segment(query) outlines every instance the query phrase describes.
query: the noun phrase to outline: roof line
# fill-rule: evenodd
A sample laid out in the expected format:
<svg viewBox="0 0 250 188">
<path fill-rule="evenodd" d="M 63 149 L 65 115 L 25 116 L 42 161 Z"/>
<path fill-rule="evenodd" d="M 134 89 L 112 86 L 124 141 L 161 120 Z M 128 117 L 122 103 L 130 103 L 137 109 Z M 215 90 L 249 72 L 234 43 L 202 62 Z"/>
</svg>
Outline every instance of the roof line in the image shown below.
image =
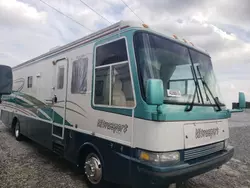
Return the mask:
<svg viewBox="0 0 250 188">
<path fill-rule="evenodd" d="M 79 39 L 67 44 L 57 48 L 48 52 L 38 56 L 20 64 L 13 67 L 11 68 L 14 69 L 15 69 L 38 60 L 51 55 L 54 54 L 58 53 L 67 49 L 69 49 L 80 44 L 80 43 L 84 43 L 86 41 L 91 41 L 91 39 L 92 39 L 107 32 L 112 30 L 116 31 L 120 27 L 121 23 L 121 21 L 110 26 L 100 30 L 96 32 Z"/>
<path fill-rule="evenodd" d="M 102 37 L 106 36 L 115 32 L 118 31 L 120 32 L 123 29 L 130 27 L 130 26 L 133 27 L 135 26 L 132 26 L 128 23 L 121 21 L 112 25 L 93 33 L 79 39 L 67 44 L 49 51 L 43 54 L 31 59 L 13 67 L 11 68 L 14 69 L 18 69 L 24 66 L 35 63 L 36 62 L 49 57 L 53 55 L 56 55 L 63 52 L 79 46 L 85 44 Z M 209 54 L 205 51 L 200 49 L 200 47 L 194 46 L 192 46 L 179 40 L 175 40 L 169 36 L 159 32 L 150 29 L 147 31 L 151 32 L 155 32 L 154 33 L 167 38 L 182 45 L 186 46 L 200 52 L 209 56 Z"/>
</svg>

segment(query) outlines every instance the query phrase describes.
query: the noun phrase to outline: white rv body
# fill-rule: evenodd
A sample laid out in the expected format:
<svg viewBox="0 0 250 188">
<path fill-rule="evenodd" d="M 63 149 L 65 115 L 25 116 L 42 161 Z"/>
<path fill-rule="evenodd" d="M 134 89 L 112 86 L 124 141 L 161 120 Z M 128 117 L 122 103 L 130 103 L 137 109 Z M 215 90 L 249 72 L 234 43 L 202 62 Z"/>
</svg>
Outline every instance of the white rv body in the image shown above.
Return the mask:
<svg viewBox="0 0 250 188">
<path fill-rule="evenodd" d="M 105 179 L 111 181 L 122 184 L 137 185 L 136 177 L 146 174 L 150 176 L 149 180 L 141 183 L 166 185 L 180 178 L 194 176 L 221 165 L 232 157 L 233 149 L 226 148 L 225 142 L 229 137 L 228 121 L 229 113 L 223 106 L 221 112 L 215 112 L 212 106 L 195 106 L 193 112 L 185 112 L 185 105 L 166 105 L 163 109 L 165 116 L 157 120 L 153 118 L 156 111 L 156 105 L 148 105 L 141 95 L 141 91 L 137 74 L 139 72 L 133 46 L 134 42 L 133 37 L 136 32 L 154 32 L 143 25 L 124 22 L 120 22 L 116 24 L 84 38 L 64 46 L 55 49 L 45 54 L 24 63 L 13 68 L 13 92 L 11 96 L 6 96 L 4 101 L 1 105 L 3 122 L 13 128 L 16 122 L 20 122 L 21 134 L 62 155 L 72 162 L 79 164 L 81 159 L 81 151 L 86 147 L 90 147 L 98 153 L 103 160 L 105 167 L 103 171 Z M 100 85 L 105 88 L 110 86 L 108 104 L 95 104 L 96 90 L 96 84 L 99 78 L 96 74 L 97 69 L 104 70 L 109 68 L 111 74 L 107 77 L 113 83 L 113 70 L 117 70 L 119 66 L 123 68 L 127 66 L 129 73 L 123 81 L 108 85 Z M 96 51 L 101 46 L 125 40 L 127 60 L 104 65 L 97 66 Z M 168 154 L 168 152 L 178 153 L 179 160 L 174 164 L 158 164 L 148 161 L 152 153 Z M 112 105 L 116 91 L 115 86 L 123 90 L 126 102 L 126 106 Z M 194 46 L 173 38 L 165 37 L 170 41 L 195 50 L 200 53 L 207 54 Z M 74 84 L 82 87 L 80 92 L 74 90 Z M 73 66 L 81 66 L 81 72 Z M 198 159 L 197 163 L 192 164 L 192 160 Z M 81 80 L 74 80 L 77 74 Z M 117 97 L 117 101 L 125 99 Z M 194 169 L 192 173 L 186 169 Z M 103 98 L 103 89 L 100 89 Z M 109 166 L 114 163 L 116 167 Z M 211 159 L 205 158 L 211 155 Z M 157 173 L 163 173 L 159 177 Z M 105 80 L 99 83 L 106 83 Z M 119 173 L 122 167 L 123 172 Z"/>
</svg>

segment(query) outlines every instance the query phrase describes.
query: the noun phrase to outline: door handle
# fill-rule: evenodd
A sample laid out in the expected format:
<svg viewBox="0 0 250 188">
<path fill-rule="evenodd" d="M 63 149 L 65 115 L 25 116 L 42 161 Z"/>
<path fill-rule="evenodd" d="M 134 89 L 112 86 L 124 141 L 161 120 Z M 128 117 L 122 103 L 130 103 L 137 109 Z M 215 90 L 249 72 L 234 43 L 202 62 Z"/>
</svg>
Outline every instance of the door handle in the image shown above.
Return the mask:
<svg viewBox="0 0 250 188">
<path fill-rule="evenodd" d="M 57 103 L 57 96 L 55 94 L 54 97 L 52 99 L 52 103 Z"/>
</svg>

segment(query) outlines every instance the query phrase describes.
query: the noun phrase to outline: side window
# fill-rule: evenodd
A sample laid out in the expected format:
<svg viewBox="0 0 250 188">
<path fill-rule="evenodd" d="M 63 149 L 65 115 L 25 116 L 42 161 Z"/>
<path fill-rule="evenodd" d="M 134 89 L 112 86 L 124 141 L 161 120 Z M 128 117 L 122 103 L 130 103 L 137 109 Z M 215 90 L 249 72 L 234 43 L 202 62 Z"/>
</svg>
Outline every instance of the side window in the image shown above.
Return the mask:
<svg viewBox="0 0 250 188">
<path fill-rule="evenodd" d="M 111 98 L 111 105 L 116 106 L 125 106 L 130 107 L 134 106 L 134 103 L 132 86 L 129 68 L 128 62 L 124 64 L 120 64 L 112 66 L 112 73 Z"/>
<path fill-rule="evenodd" d="M 71 93 L 75 94 L 79 93 L 83 93 L 83 94 L 87 92 L 87 78 L 88 62 L 88 58 L 81 58 L 74 61 L 72 67 L 72 72 L 71 89 Z"/>
<path fill-rule="evenodd" d="M 63 89 L 64 83 L 64 66 L 60 66 L 58 67 L 57 80 L 57 89 Z"/>
<path fill-rule="evenodd" d="M 116 41 L 97 47 L 96 52 L 96 56 L 95 79 L 95 87 L 94 102 L 95 104 L 113 106 L 130 107 L 134 107 L 134 100 L 132 86 L 127 53 L 125 39 L 121 39 Z"/>
<path fill-rule="evenodd" d="M 102 46 L 97 47 L 96 54 L 96 67 L 110 64 L 115 63 L 126 61 L 128 61 L 127 52 L 126 48 L 125 39 L 121 39 L 114 42 L 109 43 Z"/>
<path fill-rule="evenodd" d="M 27 80 L 27 88 L 32 88 L 32 84 L 33 80 L 32 76 L 29 76 Z"/>
<path fill-rule="evenodd" d="M 104 67 L 102 68 L 96 68 L 95 73 L 95 104 L 109 105 L 110 104 L 109 100 L 110 86 L 110 67 Z"/>
</svg>

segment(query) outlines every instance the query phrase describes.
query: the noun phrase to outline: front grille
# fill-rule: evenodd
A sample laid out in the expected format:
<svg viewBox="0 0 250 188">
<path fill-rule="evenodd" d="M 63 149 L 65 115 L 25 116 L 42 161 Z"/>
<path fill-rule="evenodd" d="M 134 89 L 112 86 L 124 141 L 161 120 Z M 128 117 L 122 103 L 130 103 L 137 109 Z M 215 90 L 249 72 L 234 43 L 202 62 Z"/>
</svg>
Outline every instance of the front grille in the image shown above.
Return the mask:
<svg viewBox="0 0 250 188">
<path fill-rule="evenodd" d="M 194 159 L 208 155 L 222 150 L 224 149 L 224 142 L 220 142 L 218 143 L 212 144 L 196 148 L 188 149 L 184 151 L 184 161 L 188 161 L 189 160 Z"/>
</svg>

